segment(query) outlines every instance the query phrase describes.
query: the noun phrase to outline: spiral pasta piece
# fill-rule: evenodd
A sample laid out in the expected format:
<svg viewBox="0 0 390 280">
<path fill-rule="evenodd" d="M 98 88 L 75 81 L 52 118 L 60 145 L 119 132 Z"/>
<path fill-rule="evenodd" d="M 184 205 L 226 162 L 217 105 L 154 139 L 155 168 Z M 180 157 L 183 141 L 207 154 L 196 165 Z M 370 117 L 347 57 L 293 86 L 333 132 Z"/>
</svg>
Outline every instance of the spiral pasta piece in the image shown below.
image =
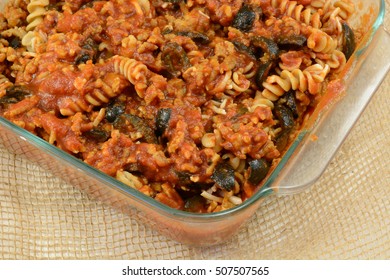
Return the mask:
<svg viewBox="0 0 390 280">
<path fill-rule="evenodd" d="M 260 106 L 264 107 L 268 107 L 272 109 L 274 108 L 274 103 L 262 93 L 266 91 L 256 91 L 256 94 L 254 98 L 252 106 L 250 107 L 250 111 L 252 111 L 253 112 L 256 108 Z M 271 97 L 273 100 L 272 96 Z"/>
<path fill-rule="evenodd" d="M 329 35 L 323 31 L 315 28 L 311 29 L 310 35 L 307 40 L 307 47 L 313 50 L 314 52 L 331 53 L 337 48 L 338 44 L 337 40 L 335 40 Z"/>
<path fill-rule="evenodd" d="M 298 69 L 292 70 L 294 71 L 283 70 L 280 75 L 275 75 L 269 76 L 263 84 L 264 89 L 261 94 L 261 96 L 274 102 L 278 100 L 284 93 L 292 89 L 297 90 L 303 92 L 307 91 L 312 94 L 318 94 L 321 88 L 321 84 L 324 80 L 327 74 L 329 73 L 330 67 L 326 64 L 323 66 L 319 64 L 315 64 L 308 67 L 302 71 Z"/>
<path fill-rule="evenodd" d="M 339 16 L 340 10 L 341 12 L 340 8 L 336 8 L 324 16 L 323 27 L 322 26 L 321 30 L 329 34 L 340 34 L 342 31 L 341 19 Z"/>
<path fill-rule="evenodd" d="M 95 88 L 92 92 L 85 95 L 85 98 L 88 103 L 94 106 L 99 106 L 101 105 L 109 102 L 111 98 L 115 97 L 120 93 L 115 91 L 108 84 L 101 79 L 97 79 L 95 83 Z"/>
<path fill-rule="evenodd" d="M 355 9 L 354 4 L 349 0 L 339 0 L 334 3 L 334 7 L 339 8 L 340 10 L 338 14 L 343 20 L 347 20 L 350 16 L 350 15 L 354 13 Z"/>
<path fill-rule="evenodd" d="M 191 50 L 193 51 L 189 51 L 187 54 L 189 60 L 192 65 L 197 64 L 203 59 L 204 59 L 204 55 L 201 51 L 197 50 Z"/>
<path fill-rule="evenodd" d="M 329 10 L 332 6 L 332 2 L 329 0 L 312 0 L 310 4 L 310 7 L 312 7 L 317 10 L 321 9 L 323 14 L 328 12 Z"/>
<path fill-rule="evenodd" d="M 28 31 L 23 37 L 21 42 L 23 46 L 25 46 L 28 51 L 30 52 L 34 52 L 36 51 L 36 47 L 35 49 L 37 39 L 36 35 L 34 31 Z"/>
<path fill-rule="evenodd" d="M 13 27 L 15 28 L 12 28 L 2 31 L 1 34 L 2 37 L 9 37 L 13 36 L 17 37 L 21 39 L 26 33 L 26 32 L 23 28 L 17 27 Z"/>
<path fill-rule="evenodd" d="M 46 11 L 45 7 L 49 5 L 49 0 L 31 0 L 27 7 L 29 14 L 26 19 L 28 23 L 26 30 L 29 31 L 33 30 L 38 25 L 43 21 L 43 17 L 46 12 Z"/>
<path fill-rule="evenodd" d="M 278 65 L 281 70 L 287 70 L 291 71 L 295 69 L 302 69 L 308 66 L 312 65 L 312 58 L 309 54 L 297 51 L 289 51 L 285 53 L 284 53 L 279 56 L 280 57 L 280 61 Z M 278 67 L 274 70 L 278 71 Z"/>
<path fill-rule="evenodd" d="M 228 87 L 226 91 L 225 92 L 230 95 L 235 96 L 237 96 L 242 93 L 248 90 L 250 86 L 251 82 L 248 79 L 252 78 L 255 74 L 255 71 L 253 71 L 254 67 L 253 68 L 254 64 L 252 61 L 245 69 L 241 68 L 233 73 Z"/>
<path fill-rule="evenodd" d="M 136 60 L 129 58 L 121 56 L 113 56 L 114 66 L 114 71 L 119 74 L 123 75 L 132 84 L 133 84 L 138 95 L 143 99 L 147 86 L 147 77 L 149 73 L 147 66 L 140 62 Z"/>
<path fill-rule="evenodd" d="M 231 83 L 234 90 L 238 92 L 242 92 L 246 91 L 249 87 L 250 85 L 250 81 L 246 79 L 245 75 L 239 72 L 234 72 L 232 76 L 232 83 Z"/>
<path fill-rule="evenodd" d="M 256 74 L 256 70 L 254 66 L 254 64 L 255 63 L 251 62 L 243 69 L 243 73 L 246 78 L 249 79 L 255 76 Z"/>
<path fill-rule="evenodd" d="M 300 4 L 296 1 L 282 0 L 272 0 L 271 5 L 275 8 L 279 8 L 281 13 L 295 19 L 296 20 L 311 26 L 315 28 L 320 28 L 321 26 L 320 14 L 317 10 L 310 7 L 306 7 Z"/>
<path fill-rule="evenodd" d="M 221 101 L 211 100 L 211 105 L 212 103 L 211 109 L 217 114 L 226 115 L 226 110 L 225 110 L 228 99 L 226 98 L 225 98 Z"/>
<path fill-rule="evenodd" d="M 206 90 L 207 90 L 211 93 L 216 94 L 214 93 L 224 92 L 225 90 L 229 90 L 233 88 L 232 84 L 231 86 L 231 82 L 232 74 L 233 72 L 229 70 L 230 71 L 226 71 L 223 75 L 221 75 L 217 78 L 216 83 L 210 84 L 211 85 L 206 85 Z"/>
<path fill-rule="evenodd" d="M 346 58 L 343 52 L 338 50 L 336 50 L 331 54 L 329 55 L 325 58 L 324 59 L 320 58 L 316 58 L 315 61 L 323 66 L 328 65 L 335 73 L 339 73 L 343 68 L 346 63 Z"/>
<path fill-rule="evenodd" d="M 313 0 L 310 4 L 311 7 L 320 11 L 321 13 L 322 30 L 329 34 L 339 34 L 342 32 L 341 21 L 342 20 L 346 21 L 355 10 L 354 4 L 349 0 L 339 0 L 335 1 L 327 0 Z"/>
<path fill-rule="evenodd" d="M 59 110 L 62 116 L 72 116 L 80 112 L 88 112 L 90 108 L 89 107 L 87 103 L 80 99 L 74 100 L 72 100 L 70 99 L 65 102 L 64 103 Z"/>
</svg>

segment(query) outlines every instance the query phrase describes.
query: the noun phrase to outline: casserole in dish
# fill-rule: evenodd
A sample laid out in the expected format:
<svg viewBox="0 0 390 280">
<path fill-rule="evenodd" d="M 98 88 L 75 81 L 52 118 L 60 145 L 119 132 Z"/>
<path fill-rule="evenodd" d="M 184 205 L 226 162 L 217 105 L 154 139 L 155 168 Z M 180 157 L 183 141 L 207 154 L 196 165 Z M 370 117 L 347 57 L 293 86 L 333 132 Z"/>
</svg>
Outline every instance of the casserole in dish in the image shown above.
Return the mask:
<svg viewBox="0 0 390 280">
<path fill-rule="evenodd" d="M 363 90 L 364 86 L 360 85 L 356 88 L 351 81 L 359 72 L 360 65 L 367 56 L 375 54 L 371 43 L 375 33 L 383 41 L 388 37 L 383 36 L 383 30 L 379 28 L 383 15 L 383 7 L 374 3 L 361 2 L 356 5 L 361 11 L 370 12 L 361 16 L 361 20 L 371 20 L 372 25 L 362 31 L 367 34 L 364 38 L 342 74 L 340 74 L 348 88 L 354 90 L 353 100 L 348 100 L 348 93 L 339 102 L 335 102 L 334 92 L 326 93 L 325 97 L 299 134 L 280 162 L 258 192 L 238 206 L 218 213 L 202 214 L 187 213 L 169 208 L 140 194 L 136 191 L 77 160 L 4 120 L 4 142 L 18 153 L 22 153 L 46 166 L 51 165 L 50 170 L 69 179 L 73 183 L 80 186 L 89 193 L 109 203 L 120 207 L 124 209 L 135 206 L 147 213 L 148 218 L 161 230 L 180 241 L 198 244 L 210 244 L 223 240 L 232 233 L 253 213 L 263 196 L 270 193 L 290 193 L 302 190 L 318 177 L 337 148 L 353 123 L 372 94 L 365 93 L 363 99 L 357 99 L 356 89 Z M 379 72 L 374 72 L 374 87 L 365 81 L 363 85 L 370 86 L 369 90 L 374 90 L 387 70 L 387 61 L 382 58 L 383 65 Z M 372 18 L 373 11 L 377 11 L 378 19 Z M 44 149 L 48 154 L 42 156 L 40 149 Z M 16 131 L 19 135 L 15 137 L 9 130 Z M 318 157 L 322 159 L 321 164 L 311 164 L 318 161 Z M 312 135 L 316 135 L 318 141 L 313 141 Z M 50 158 L 59 159 L 58 164 Z M 332 134 L 331 141 L 326 137 Z M 365 73 L 365 79 L 371 77 Z M 91 179 L 88 174 L 93 175 Z M 381 57 L 385 57 L 382 52 Z"/>
</svg>

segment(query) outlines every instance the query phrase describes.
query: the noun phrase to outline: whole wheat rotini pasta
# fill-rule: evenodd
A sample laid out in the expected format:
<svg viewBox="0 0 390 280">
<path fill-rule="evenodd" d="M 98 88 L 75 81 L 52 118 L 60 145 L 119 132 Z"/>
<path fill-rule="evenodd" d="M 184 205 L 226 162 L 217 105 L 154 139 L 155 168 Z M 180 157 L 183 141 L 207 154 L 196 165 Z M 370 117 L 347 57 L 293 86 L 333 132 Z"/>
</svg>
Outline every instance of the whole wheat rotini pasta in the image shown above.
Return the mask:
<svg viewBox="0 0 390 280">
<path fill-rule="evenodd" d="M 326 0 L 296 1 L 279 0 L 265 1 L 236 0 L 182 1 L 113 0 L 101 1 L 63 1 L 31 0 L 14 14 L 6 13 L 0 31 L 0 115 L 134 189 L 171 207 L 182 210 L 201 213 L 225 210 L 240 204 L 261 187 L 288 148 L 293 138 L 300 130 L 308 113 L 314 110 L 326 87 L 344 67 L 353 51 L 356 38 L 348 23 L 355 9 L 349 0 L 330 1 Z M 9 3 L 9 7 L 15 7 L 17 0 Z"/>
</svg>

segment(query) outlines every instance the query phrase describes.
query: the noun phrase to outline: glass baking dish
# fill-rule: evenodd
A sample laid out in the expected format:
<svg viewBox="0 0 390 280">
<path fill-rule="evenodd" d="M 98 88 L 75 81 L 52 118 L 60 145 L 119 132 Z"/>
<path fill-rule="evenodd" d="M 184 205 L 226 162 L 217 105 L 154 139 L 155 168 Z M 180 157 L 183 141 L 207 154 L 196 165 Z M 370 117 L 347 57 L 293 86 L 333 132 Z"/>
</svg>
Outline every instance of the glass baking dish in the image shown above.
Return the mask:
<svg viewBox="0 0 390 280">
<path fill-rule="evenodd" d="M 390 44 L 390 37 L 382 25 L 385 13 L 385 0 L 356 1 L 357 15 L 351 22 L 352 27 L 359 27 L 365 34 L 340 76 L 346 87 L 345 92 L 336 94 L 328 92 L 288 150 L 278 165 L 261 187 L 258 192 L 238 206 L 219 212 L 207 214 L 198 214 L 176 210 L 166 206 L 88 165 L 27 131 L 0 117 L 0 130 L 1 144 L 9 150 L 34 162 L 61 178 L 84 191 L 90 196 L 125 212 L 132 213 L 137 209 L 138 217 L 168 237 L 183 243 L 199 246 L 213 245 L 225 241 L 238 231 L 253 214 L 267 195 L 285 195 L 304 191 L 319 178 L 368 103 L 388 71 L 390 64 L 390 54 L 387 49 Z"/>
</svg>

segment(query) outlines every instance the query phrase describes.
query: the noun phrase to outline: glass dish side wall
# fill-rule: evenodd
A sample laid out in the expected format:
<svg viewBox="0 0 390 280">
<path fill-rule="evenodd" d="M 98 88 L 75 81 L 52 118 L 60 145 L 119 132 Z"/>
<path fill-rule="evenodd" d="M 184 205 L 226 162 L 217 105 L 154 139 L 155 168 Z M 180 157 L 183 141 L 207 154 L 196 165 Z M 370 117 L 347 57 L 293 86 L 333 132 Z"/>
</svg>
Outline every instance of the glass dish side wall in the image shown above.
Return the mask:
<svg viewBox="0 0 390 280">
<path fill-rule="evenodd" d="M 4 146 L 18 154 L 23 155 L 34 162 L 49 170 L 66 181 L 80 188 L 91 196 L 145 221 L 167 236 L 180 242 L 195 245 L 211 245 L 225 241 L 235 233 L 252 215 L 256 211 L 268 189 L 274 189 L 276 180 L 281 173 L 285 179 L 289 177 L 291 162 L 300 163 L 294 159 L 304 145 L 301 145 L 302 137 L 297 140 L 285 158 L 285 162 L 278 167 L 263 187 L 262 190 L 246 201 L 240 206 L 223 212 L 207 214 L 194 214 L 172 209 L 132 189 L 76 159 L 39 138 L 23 130 L 4 119 L 0 119 L 0 135 Z M 368 30 L 373 33 L 366 36 L 373 37 L 383 19 L 379 18 L 381 8 L 385 1 L 375 1 L 357 1 L 360 11 L 368 11 L 366 7 L 373 7 L 369 12 L 371 16 Z M 350 63 L 351 69 L 359 68 L 361 57 L 355 56 Z M 289 190 L 303 190 L 306 186 L 298 185 L 289 185 Z M 364 46 L 364 50 L 357 50 L 365 52 L 375 51 Z M 378 86 L 380 82 L 376 81 Z M 305 132 L 303 136 L 309 133 Z"/>
</svg>

